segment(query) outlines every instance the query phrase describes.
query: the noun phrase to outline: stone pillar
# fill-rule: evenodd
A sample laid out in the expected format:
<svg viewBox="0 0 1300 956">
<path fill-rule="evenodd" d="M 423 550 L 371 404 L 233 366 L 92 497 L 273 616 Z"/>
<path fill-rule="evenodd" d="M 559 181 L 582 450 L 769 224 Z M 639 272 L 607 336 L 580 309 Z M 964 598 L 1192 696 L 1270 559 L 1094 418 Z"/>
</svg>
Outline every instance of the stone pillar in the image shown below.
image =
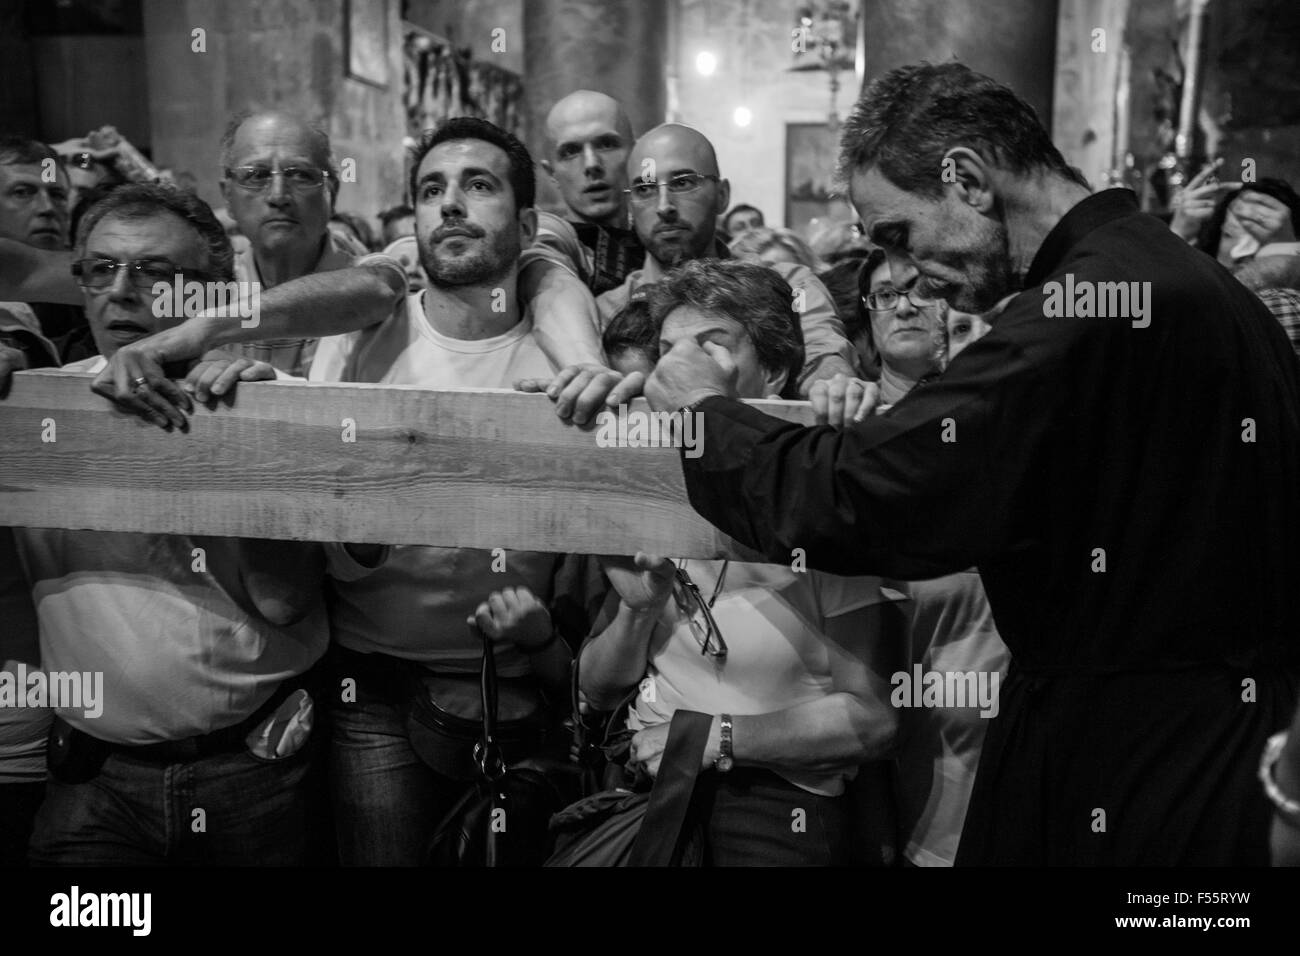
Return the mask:
<svg viewBox="0 0 1300 956">
<path fill-rule="evenodd" d="M 528 145 L 537 157 L 542 155 L 546 114 L 557 100 L 575 90 L 586 88 L 604 92 L 622 102 L 638 135 L 664 121 L 666 104 L 665 72 L 669 38 L 668 0 L 529 0 L 524 5 L 525 110 Z"/>
<path fill-rule="evenodd" d="M 46 135 L 38 127 L 36 84 L 30 49 L 31 40 L 26 34 L 23 23 L 23 4 L 18 0 L 0 0 L 0 129 L 12 134 L 36 137 Z"/>
<path fill-rule="evenodd" d="M 1010 86 L 1034 108 L 1043 124 L 1051 129 L 1058 4 L 1057 0 L 980 0 L 979 4 L 965 0 L 872 0 L 862 3 L 866 83 L 898 66 L 923 60 L 936 63 L 955 58 L 974 69 Z"/>
</svg>

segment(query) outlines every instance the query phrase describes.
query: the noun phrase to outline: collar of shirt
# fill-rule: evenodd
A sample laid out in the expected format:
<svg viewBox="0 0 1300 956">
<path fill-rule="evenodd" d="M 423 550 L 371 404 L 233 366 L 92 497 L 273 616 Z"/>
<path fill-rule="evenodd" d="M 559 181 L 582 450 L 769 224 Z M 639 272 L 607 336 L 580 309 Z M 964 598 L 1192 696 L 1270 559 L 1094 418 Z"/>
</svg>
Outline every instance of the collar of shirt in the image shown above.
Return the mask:
<svg viewBox="0 0 1300 956">
<path fill-rule="evenodd" d="M 642 286 L 650 286 L 659 281 L 672 270 L 662 270 L 657 278 L 650 279 L 645 277 L 645 268 L 629 273 L 625 281 L 626 301 L 631 301 L 640 297 L 637 293 Z M 719 238 L 714 238 L 712 255 L 699 258 L 720 259 L 729 259 L 733 258 L 725 244 Z M 650 256 L 647 252 L 647 262 Z"/>
<path fill-rule="evenodd" d="M 320 256 L 311 271 L 312 274 L 331 271 L 351 266 L 357 257 L 365 254 L 365 250 L 347 247 L 333 232 L 326 230 L 325 240 Z M 253 248 L 250 243 L 236 255 L 235 268 L 237 278 L 246 281 L 261 281 L 260 271 L 257 266 Z"/>
<path fill-rule="evenodd" d="M 1140 212 L 1135 194 L 1130 189 L 1114 188 L 1094 193 L 1071 208 L 1048 234 L 1035 256 L 1025 280 L 1026 289 L 1039 286 L 1068 253 L 1070 249 L 1095 229 L 1108 222 Z"/>
</svg>

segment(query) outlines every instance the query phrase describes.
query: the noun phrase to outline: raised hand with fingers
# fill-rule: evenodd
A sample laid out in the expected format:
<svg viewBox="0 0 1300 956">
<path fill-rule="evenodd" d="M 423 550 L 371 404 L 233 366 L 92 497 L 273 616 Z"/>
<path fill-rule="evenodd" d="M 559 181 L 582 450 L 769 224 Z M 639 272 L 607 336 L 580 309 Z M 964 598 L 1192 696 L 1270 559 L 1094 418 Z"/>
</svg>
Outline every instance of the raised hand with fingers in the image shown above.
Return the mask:
<svg viewBox="0 0 1300 956">
<path fill-rule="evenodd" d="M 1218 202 L 1225 192 L 1241 189 L 1242 183 L 1226 183 L 1218 181 L 1216 173 L 1222 161 L 1216 161 L 1209 164 L 1188 182 L 1176 200 L 1170 226 L 1171 230 L 1188 242 L 1195 241 L 1203 224 L 1210 219 Z"/>
</svg>

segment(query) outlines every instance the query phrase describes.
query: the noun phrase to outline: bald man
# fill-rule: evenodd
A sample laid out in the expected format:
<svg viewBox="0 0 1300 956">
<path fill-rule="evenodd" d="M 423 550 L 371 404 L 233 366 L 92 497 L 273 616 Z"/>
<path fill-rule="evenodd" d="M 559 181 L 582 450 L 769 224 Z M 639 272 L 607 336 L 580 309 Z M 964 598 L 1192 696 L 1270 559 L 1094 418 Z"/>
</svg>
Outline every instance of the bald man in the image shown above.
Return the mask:
<svg viewBox="0 0 1300 956">
<path fill-rule="evenodd" d="M 625 163 L 634 138 L 630 121 L 618 101 L 602 93 L 581 89 L 559 100 L 550 111 L 546 120 L 547 156 L 540 164 L 559 190 L 569 211 L 566 218 L 539 211 L 539 227 L 535 247 L 544 250 L 548 257 L 574 271 L 596 295 L 621 285 L 628 273 L 642 266 L 645 253 L 634 232 L 627 228 Z"/>
<path fill-rule="evenodd" d="M 686 261 L 704 258 L 731 258 L 724 244 L 716 240 L 717 219 L 730 203 L 730 184 L 720 176 L 715 152 L 709 140 L 694 128 L 668 123 L 651 130 L 635 143 L 627 159 L 627 175 L 632 184 L 630 209 L 637 236 L 647 251 L 644 268 L 630 273 L 621 285 L 596 298 L 604 324 L 634 299 L 647 294 L 647 286 L 660 280 L 667 272 Z M 807 267 L 791 263 L 774 263 L 770 266 L 796 290 L 795 306 L 801 317 L 806 352 L 804 369 L 798 383 L 800 395 L 807 396 L 814 381 L 842 374 L 857 378 L 856 356 L 824 286 Z"/>
</svg>

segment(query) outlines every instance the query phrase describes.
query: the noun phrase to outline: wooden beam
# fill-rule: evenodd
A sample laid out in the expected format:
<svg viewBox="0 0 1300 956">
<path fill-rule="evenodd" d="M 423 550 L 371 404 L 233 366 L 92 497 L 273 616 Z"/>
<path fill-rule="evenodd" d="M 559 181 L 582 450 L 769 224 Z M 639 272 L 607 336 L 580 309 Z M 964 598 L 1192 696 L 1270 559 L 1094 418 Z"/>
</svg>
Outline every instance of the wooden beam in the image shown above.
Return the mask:
<svg viewBox="0 0 1300 956">
<path fill-rule="evenodd" d="M 595 430 L 563 424 L 546 396 L 502 390 L 423 389 L 401 386 L 272 382 L 239 385 L 234 402 L 195 410 L 188 433 L 169 432 L 120 412 L 89 390 L 90 375 L 38 370 L 15 375 L 10 395 L 0 402 L 0 525 L 566 552 L 631 554 L 638 549 L 678 557 L 745 556 L 741 548 L 694 513 L 686 498 L 678 449 L 658 447 L 600 447 Z M 764 411 L 791 420 L 811 422 L 811 407 L 803 402 L 756 402 Z M 348 420 L 355 424 L 355 441 L 345 441 Z M 639 398 L 630 409 L 642 413 L 649 408 Z"/>
</svg>

